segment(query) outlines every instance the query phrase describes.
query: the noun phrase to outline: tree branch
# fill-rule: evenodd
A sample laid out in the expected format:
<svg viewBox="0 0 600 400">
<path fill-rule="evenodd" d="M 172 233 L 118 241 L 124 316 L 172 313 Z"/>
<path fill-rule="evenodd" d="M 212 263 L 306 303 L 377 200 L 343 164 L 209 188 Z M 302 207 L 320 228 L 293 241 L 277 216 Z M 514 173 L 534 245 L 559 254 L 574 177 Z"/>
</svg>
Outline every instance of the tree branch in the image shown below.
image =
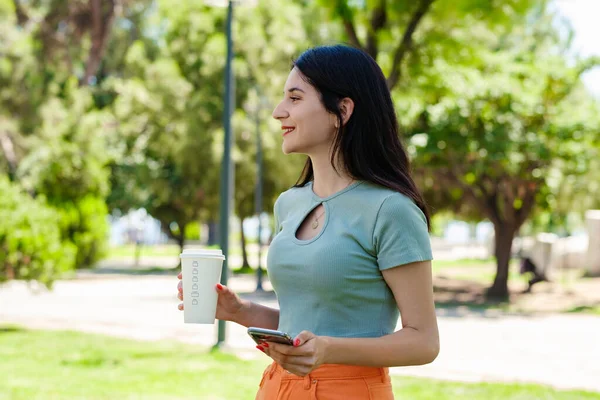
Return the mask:
<svg viewBox="0 0 600 400">
<path fill-rule="evenodd" d="M 102 60 L 108 39 L 111 25 L 115 15 L 115 0 L 101 1 L 103 0 L 90 0 L 90 4 L 91 20 L 92 24 L 91 29 L 91 37 L 92 45 L 90 49 L 88 59 L 86 63 L 85 72 L 80 83 L 82 85 L 88 85 L 91 77 L 95 75 Z"/>
<path fill-rule="evenodd" d="M 18 25 L 22 27 L 23 26 L 28 22 L 29 18 L 27 14 L 23 8 L 19 0 L 13 0 L 14 5 L 17 18 Z"/>
<path fill-rule="evenodd" d="M 473 185 L 469 185 L 464 182 L 460 176 L 464 175 L 457 167 L 458 164 L 452 160 L 450 160 L 450 168 L 448 177 L 460 187 L 467 198 L 468 197 L 472 202 L 473 206 L 481 208 L 484 214 L 487 215 L 494 224 L 500 224 L 502 220 L 498 212 L 496 204 L 497 198 L 497 192 L 488 193 L 488 192 L 481 182 L 477 182 Z M 475 192 L 474 188 L 478 189 L 481 193 L 479 197 Z"/>
<path fill-rule="evenodd" d="M 359 49 L 363 49 L 363 47 L 357 35 L 353 20 L 347 16 L 342 16 L 343 20 L 343 24 L 347 35 L 348 35 L 349 39 L 351 45 Z"/>
<path fill-rule="evenodd" d="M 376 60 L 378 53 L 378 45 L 377 34 L 387 23 L 387 13 L 386 0 L 380 0 L 378 7 L 373 11 L 371 19 L 370 28 L 368 32 L 367 38 L 366 51 Z"/>
<path fill-rule="evenodd" d="M 536 184 L 535 188 L 528 189 L 523 199 L 523 203 L 520 209 L 516 211 L 516 219 L 517 227 L 520 227 L 525 221 L 529 215 L 535 205 L 535 197 L 537 193 L 538 186 Z"/>
<path fill-rule="evenodd" d="M 401 64 L 411 48 L 413 36 L 419 24 L 429 9 L 434 0 L 420 0 L 419 4 L 408 25 L 400 43 L 395 52 L 391 71 L 387 81 L 389 89 L 391 89 L 399 82 L 401 75 Z"/>
<path fill-rule="evenodd" d="M 4 154 L 8 164 L 9 173 L 9 177 L 12 181 L 16 173 L 17 165 L 17 159 L 16 154 L 14 150 L 14 146 L 9 134 L 6 132 L 0 132 L 0 148 Z"/>
</svg>

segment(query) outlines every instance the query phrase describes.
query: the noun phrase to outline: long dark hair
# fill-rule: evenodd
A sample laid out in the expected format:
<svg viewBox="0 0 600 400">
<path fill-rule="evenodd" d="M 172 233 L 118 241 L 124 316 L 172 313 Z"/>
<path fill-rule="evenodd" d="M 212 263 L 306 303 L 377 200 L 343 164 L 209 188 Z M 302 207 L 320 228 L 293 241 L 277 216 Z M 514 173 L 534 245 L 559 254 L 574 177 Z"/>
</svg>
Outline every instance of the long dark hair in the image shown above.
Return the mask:
<svg viewBox="0 0 600 400">
<path fill-rule="evenodd" d="M 339 154 L 341 153 L 345 172 L 355 179 L 368 181 L 388 188 L 401 193 L 413 200 L 424 214 L 430 228 L 430 219 L 426 204 L 411 175 L 409 158 L 400 140 L 398 123 L 391 96 L 384 75 L 376 61 L 364 51 L 343 45 L 316 47 L 305 51 L 293 64 L 302 74 L 305 81 L 314 87 L 320 93 L 322 102 L 326 110 L 337 117 L 339 128 L 335 134 L 331 161 L 334 168 Z M 308 158 L 295 187 L 302 187 L 315 178 L 311 160 Z M 354 111 L 345 125 L 342 124 L 342 114 L 338 103 L 344 98 L 351 98 L 354 103 Z"/>
</svg>

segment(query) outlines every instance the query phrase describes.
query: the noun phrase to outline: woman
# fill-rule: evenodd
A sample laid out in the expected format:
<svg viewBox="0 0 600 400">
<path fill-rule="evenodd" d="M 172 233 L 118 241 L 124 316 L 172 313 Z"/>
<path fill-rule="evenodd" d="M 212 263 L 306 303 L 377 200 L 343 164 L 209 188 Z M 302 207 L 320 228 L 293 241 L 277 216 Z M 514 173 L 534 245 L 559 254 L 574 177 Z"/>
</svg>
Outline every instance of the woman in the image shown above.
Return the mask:
<svg viewBox="0 0 600 400">
<path fill-rule="evenodd" d="M 298 183 L 279 197 L 274 208 L 276 232 L 268 253 L 268 274 L 278 298 L 279 311 L 243 300 L 221 284 L 215 288 L 219 294 L 217 318 L 249 326 L 282 330 L 294 338 L 294 346 L 266 342 L 256 347 L 275 361 L 264 373 L 256 399 L 393 399 L 388 367 L 426 364 L 434 361 L 440 349 L 432 290 L 431 251 L 428 233 L 429 219 L 424 201 L 410 175 L 409 160 L 398 136 L 398 124 L 384 75 L 374 60 L 365 52 L 345 46 L 328 46 L 309 49 L 295 61 L 284 88 L 284 97 L 272 114 L 281 123 L 283 134 L 282 152 L 307 154 L 308 158 Z M 403 329 L 394 332 L 400 312 Z M 182 300 L 180 281 L 179 296 Z"/>
</svg>

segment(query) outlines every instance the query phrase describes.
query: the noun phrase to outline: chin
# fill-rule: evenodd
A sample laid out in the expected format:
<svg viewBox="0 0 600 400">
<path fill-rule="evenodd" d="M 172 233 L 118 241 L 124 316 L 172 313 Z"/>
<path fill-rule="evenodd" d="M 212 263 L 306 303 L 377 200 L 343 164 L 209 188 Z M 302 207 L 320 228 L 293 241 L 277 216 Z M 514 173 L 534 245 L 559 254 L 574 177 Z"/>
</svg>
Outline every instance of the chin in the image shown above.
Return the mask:
<svg viewBox="0 0 600 400">
<path fill-rule="evenodd" d="M 286 155 L 290 154 L 301 153 L 301 151 L 295 146 L 293 146 L 289 143 L 285 143 L 285 141 L 282 145 L 282 152 Z"/>
</svg>

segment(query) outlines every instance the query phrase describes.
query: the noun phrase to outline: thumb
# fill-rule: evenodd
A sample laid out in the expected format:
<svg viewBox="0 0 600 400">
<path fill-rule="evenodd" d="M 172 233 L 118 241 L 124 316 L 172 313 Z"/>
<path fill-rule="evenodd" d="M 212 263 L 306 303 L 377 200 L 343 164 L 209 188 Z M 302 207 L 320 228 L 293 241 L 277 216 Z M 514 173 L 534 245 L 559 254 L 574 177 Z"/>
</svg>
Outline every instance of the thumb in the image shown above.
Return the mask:
<svg viewBox="0 0 600 400">
<path fill-rule="evenodd" d="M 294 347 L 298 347 L 302 345 L 308 341 L 316 337 L 312 332 L 306 331 L 302 331 L 295 338 L 293 343 Z"/>
</svg>

